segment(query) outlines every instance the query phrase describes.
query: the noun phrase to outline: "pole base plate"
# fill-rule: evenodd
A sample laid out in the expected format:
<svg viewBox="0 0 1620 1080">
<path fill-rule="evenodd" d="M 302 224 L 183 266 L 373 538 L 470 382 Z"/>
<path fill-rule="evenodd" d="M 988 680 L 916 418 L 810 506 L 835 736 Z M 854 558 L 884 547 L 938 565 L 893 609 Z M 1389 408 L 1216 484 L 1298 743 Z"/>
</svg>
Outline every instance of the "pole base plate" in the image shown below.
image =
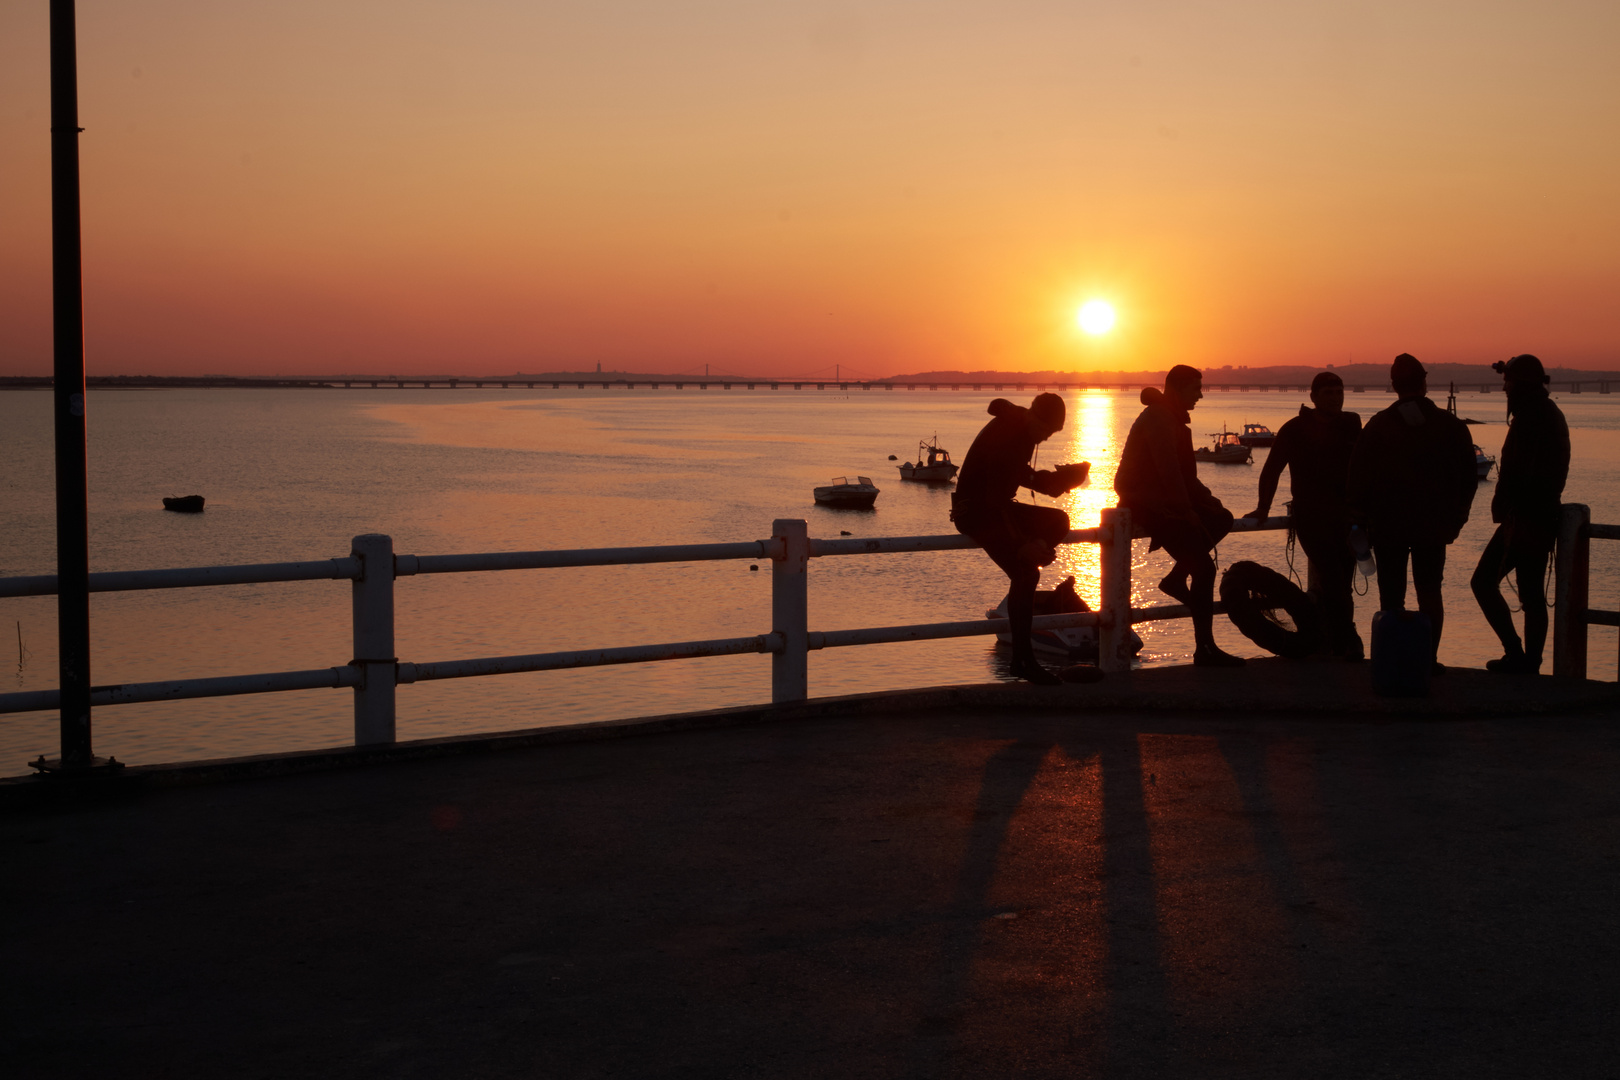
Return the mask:
<svg viewBox="0 0 1620 1080">
<path fill-rule="evenodd" d="M 117 762 L 115 758 L 93 757 L 88 765 L 77 767 L 66 767 L 59 758 L 48 759 L 41 755 L 36 759 L 27 763 L 41 775 L 65 777 L 102 776 L 119 773 L 125 767 L 124 763 Z"/>
</svg>

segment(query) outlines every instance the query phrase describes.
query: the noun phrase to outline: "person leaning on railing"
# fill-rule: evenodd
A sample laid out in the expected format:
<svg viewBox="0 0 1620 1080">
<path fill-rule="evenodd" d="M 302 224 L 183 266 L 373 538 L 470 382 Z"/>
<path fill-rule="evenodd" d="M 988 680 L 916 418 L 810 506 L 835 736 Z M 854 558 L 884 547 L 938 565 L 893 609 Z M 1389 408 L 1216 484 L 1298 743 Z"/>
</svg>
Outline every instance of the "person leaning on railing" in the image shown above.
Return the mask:
<svg viewBox="0 0 1620 1080">
<path fill-rule="evenodd" d="M 1268 516 L 1283 467 L 1289 468 L 1292 499 L 1289 510 L 1293 528 L 1317 578 L 1318 600 L 1331 654 L 1345 660 L 1362 660 L 1366 652 L 1354 621 L 1353 579 L 1355 559 L 1349 544 L 1351 521 L 1346 495 L 1350 458 L 1362 426 L 1359 414 L 1344 411 L 1344 383 L 1338 374 L 1324 371 L 1314 376 L 1309 393 L 1315 408 L 1301 406 L 1299 414 L 1282 425 L 1260 475 L 1257 508 L 1245 516 L 1262 521 Z"/>
<path fill-rule="evenodd" d="M 1245 661 L 1218 648 L 1213 635 L 1215 565 L 1209 551 L 1230 531 L 1234 517 L 1198 478 L 1189 426 L 1190 412 L 1202 397 L 1201 372 L 1186 365 L 1176 365 L 1166 375 L 1163 392 L 1149 386 L 1140 393 L 1144 409 L 1131 428 L 1116 471 L 1115 486 L 1120 506 L 1131 510 L 1133 521 L 1151 537 L 1150 551 L 1162 546 L 1175 561 L 1170 573 L 1158 584 L 1161 590 L 1189 607 L 1195 638 L 1194 665 L 1210 667 L 1242 667 Z"/>
<path fill-rule="evenodd" d="M 1572 446 L 1565 417 L 1548 395 L 1548 378 L 1538 357 L 1526 353 L 1492 366 L 1503 375 L 1510 425 L 1501 453 L 1490 515 L 1497 526 L 1471 578 L 1471 588 L 1489 624 L 1503 645 L 1504 655 L 1485 664 L 1493 672 L 1538 674 L 1549 625 L 1543 581 L 1557 535 L 1562 493 L 1567 479 Z M 1524 617 L 1524 638 L 1521 642 L 1513 623 L 1511 610 L 1500 592 L 1500 582 L 1512 571 Z"/>
<path fill-rule="evenodd" d="M 1071 529 L 1067 514 L 1058 507 L 1042 507 L 1016 502 L 1018 490 L 1024 487 L 1056 498 L 1083 482 L 1090 467 L 1084 463 L 1037 471 L 1030 465 L 1037 446 L 1063 427 L 1066 408 L 1057 394 L 1042 393 L 1026 408 L 997 397 L 987 408 L 993 418 L 978 434 L 963 460 L 951 501 L 951 519 L 959 531 L 977 542 L 1010 579 L 1007 607 L 1013 675 L 1036 684 L 1056 684 L 1061 680 L 1035 660 L 1032 643 L 1033 605 L 1042 567 L 1056 560 L 1056 547 Z"/>
</svg>

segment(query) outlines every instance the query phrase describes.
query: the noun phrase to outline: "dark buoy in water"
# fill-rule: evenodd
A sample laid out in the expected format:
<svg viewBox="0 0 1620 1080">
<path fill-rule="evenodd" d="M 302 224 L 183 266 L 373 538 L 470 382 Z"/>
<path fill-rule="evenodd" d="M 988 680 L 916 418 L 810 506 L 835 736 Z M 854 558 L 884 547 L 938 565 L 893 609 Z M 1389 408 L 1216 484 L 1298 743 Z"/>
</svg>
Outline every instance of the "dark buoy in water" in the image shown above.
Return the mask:
<svg viewBox="0 0 1620 1080">
<path fill-rule="evenodd" d="M 841 530 L 840 533 L 841 536 L 851 536 L 853 532 L 846 530 Z"/>
<path fill-rule="evenodd" d="M 162 499 L 165 510 L 180 513 L 202 513 L 205 507 L 205 498 L 199 494 L 182 497 L 166 497 Z"/>
<path fill-rule="evenodd" d="M 898 460 L 896 455 L 892 454 L 888 456 L 888 461 L 894 461 Z"/>
</svg>

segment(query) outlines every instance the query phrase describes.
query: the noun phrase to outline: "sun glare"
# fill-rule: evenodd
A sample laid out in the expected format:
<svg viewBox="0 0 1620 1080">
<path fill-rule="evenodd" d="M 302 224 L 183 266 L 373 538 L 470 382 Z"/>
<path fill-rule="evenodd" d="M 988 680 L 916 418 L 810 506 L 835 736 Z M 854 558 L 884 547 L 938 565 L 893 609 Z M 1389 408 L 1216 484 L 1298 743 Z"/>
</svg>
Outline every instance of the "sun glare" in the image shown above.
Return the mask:
<svg viewBox="0 0 1620 1080">
<path fill-rule="evenodd" d="M 1089 334 L 1100 335 L 1109 331 L 1115 323 L 1115 312 L 1112 306 L 1106 301 L 1095 299 L 1087 302 L 1079 309 L 1076 319 L 1080 327 Z"/>
</svg>

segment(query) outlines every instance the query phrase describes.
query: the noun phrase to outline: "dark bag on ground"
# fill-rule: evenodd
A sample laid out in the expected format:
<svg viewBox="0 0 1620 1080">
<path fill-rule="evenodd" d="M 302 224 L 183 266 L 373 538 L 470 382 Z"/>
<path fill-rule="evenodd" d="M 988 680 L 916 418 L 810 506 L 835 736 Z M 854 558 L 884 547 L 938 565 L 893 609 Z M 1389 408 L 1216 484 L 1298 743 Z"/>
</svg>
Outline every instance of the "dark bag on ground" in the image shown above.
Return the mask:
<svg viewBox="0 0 1620 1080">
<path fill-rule="evenodd" d="M 1386 697 L 1427 697 L 1434 656 L 1432 625 L 1427 615 L 1416 611 L 1379 611 L 1373 616 L 1371 639 L 1371 680 L 1374 693 Z"/>
<path fill-rule="evenodd" d="M 1228 568 L 1222 576 L 1219 593 L 1230 621 L 1250 640 L 1276 655 L 1292 659 L 1303 659 L 1322 645 L 1322 632 L 1318 612 L 1311 598 L 1279 572 L 1251 561 L 1239 561 Z"/>
</svg>

